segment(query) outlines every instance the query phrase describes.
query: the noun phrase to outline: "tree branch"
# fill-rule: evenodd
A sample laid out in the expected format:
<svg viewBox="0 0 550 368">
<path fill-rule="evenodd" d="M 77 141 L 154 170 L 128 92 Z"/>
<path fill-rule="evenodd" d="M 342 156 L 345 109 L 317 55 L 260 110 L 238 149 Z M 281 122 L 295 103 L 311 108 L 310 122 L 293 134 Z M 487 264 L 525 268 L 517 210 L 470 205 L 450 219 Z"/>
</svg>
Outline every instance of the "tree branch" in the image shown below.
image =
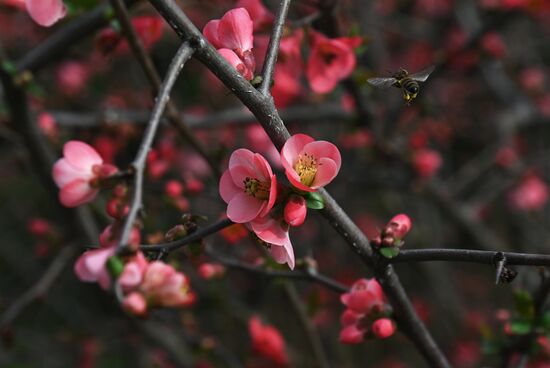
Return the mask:
<svg viewBox="0 0 550 368">
<path fill-rule="evenodd" d="M 388 262 L 393 263 L 421 262 L 442 261 L 479 263 L 483 264 L 494 265 L 498 258 L 504 256 L 506 260 L 506 265 L 550 266 L 550 255 L 507 252 L 458 249 L 419 249 L 415 250 L 402 250 L 397 257 L 388 260 Z"/>
<path fill-rule="evenodd" d="M 123 250 L 127 245 L 134 222 L 138 213 L 142 206 L 144 172 L 146 164 L 146 159 L 154 138 L 163 113 L 169 98 L 170 92 L 179 74 L 185 63 L 193 55 L 193 50 L 187 42 L 184 42 L 178 50 L 170 65 L 165 79 L 160 89 L 160 93 L 157 97 L 157 102 L 155 106 L 136 157 L 130 167 L 134 172 L 134 190 L 129 212 L 124 224 L 118 247 L 119 251 Z"/>
<path fill-rule="evenodd" d="M 264 63 L 262 77 L 262 82 L 259 91 L 264 95 L 268 95 L 273 77 L 278 54 L 280 42 L 284 28 L 285 23 L 290 5 L 291 0 L 281 0 L 279 10 L 275 20 Z"/>
</svg>

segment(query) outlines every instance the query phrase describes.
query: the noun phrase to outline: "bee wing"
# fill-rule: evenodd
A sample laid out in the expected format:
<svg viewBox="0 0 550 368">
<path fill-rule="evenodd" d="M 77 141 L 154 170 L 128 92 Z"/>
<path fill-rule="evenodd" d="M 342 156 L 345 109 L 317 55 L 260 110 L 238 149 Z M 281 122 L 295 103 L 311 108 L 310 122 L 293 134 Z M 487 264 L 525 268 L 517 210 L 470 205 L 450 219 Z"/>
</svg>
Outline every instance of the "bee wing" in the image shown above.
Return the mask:
<svg viewBox="0 0 550 368">
<path fill-rule="evenodd" d="M 434 65 L 431 66 L 419 72 L 409 75 L 409 79 L 410 78 L 417 81 L 424 82 L 428 79 L 429 75 L 434 71 L 435 67 Z"/>
<path fill-rule="evenodd" d="M 372 85 L 379 88 L 388 88 L 392 86 L 397 80 L 394 78 L 386 78 L 382 77 L 380 78 L 371 78 L 367 79 L 367 82 Z"/>
</svg>

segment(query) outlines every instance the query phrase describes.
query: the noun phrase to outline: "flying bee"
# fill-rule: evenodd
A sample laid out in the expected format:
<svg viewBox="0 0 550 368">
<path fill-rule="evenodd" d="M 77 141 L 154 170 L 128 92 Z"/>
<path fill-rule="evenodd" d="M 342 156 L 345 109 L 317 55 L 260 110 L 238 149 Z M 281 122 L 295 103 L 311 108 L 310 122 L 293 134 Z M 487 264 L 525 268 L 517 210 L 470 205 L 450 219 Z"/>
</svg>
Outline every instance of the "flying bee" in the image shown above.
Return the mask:
<svg viewBox="0 0 550 368">
<path fill-rule="evenodd" d="M 433 65 L 415 74 L 409 74 L 406 70 L 402 68 L 390 77 L 369 78 L 367 82 L 372 85 L 379 88 L 388 88 L 392 86 L 403 89 L 403 97 L 408 106 L 417 95 L 419 91 L 419 82 L 425 82 L 436 67 Z"/>
</svg>

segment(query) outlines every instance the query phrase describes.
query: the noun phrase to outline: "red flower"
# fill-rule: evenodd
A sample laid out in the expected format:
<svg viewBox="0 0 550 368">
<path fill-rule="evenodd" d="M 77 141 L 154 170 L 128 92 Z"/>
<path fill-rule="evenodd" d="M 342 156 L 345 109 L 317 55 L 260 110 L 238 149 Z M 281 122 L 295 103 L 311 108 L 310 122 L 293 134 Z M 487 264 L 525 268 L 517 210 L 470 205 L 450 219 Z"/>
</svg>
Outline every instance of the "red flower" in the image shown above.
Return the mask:
<svg viewBox="0 0 550 368">
<path fill-rule="evenodd" d="M 285 351 L 285 343 L 279 331 L 272 326 L 268 325 L 263 325 L 259 318 L 257 316 L 253 316 L 249 321 L 249 331 L 252 341 L 252 348 L 259 354 L 275 363 L 282 365 L 288 365 L 288 357 Z"/>
<path fill-rule="evenodd" d="M 338 82 L 350 76 L 354 69 L 356 64 L 356 59 L 353 48 L 358 46 L 361 42 L 360 38 L 342 38 L 330 39 L 318 32 L 312 31 L 311 36 L 312 41 L 310 55 L 308 60 L 306 73 L 311 89 L 317 93 L 327 93 L 333 90 L 336 86 Z"/>
</svg>

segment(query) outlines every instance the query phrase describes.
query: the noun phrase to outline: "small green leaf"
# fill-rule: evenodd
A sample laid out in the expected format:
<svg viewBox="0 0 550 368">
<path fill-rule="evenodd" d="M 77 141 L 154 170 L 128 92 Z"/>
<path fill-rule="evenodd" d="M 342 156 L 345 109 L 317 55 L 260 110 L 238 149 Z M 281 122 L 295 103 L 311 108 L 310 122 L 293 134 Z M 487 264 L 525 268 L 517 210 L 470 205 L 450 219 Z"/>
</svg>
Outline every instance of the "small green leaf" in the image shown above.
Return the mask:
<svg viewBox="0 0 550 368">
<path fill-rule="evenodd" d="M 525 318 L 532 319 L 534 315 L 534 311 L 533 300 L 531 296 L 527 291 L 523 290 L 517 290 L 514 295 L 515 305 L 518 312 L 521 316 Z"/>
<path fill-rule="evenodd" d="M 324 201 L 322 197 L 319 193 L 315 192 L 308 192 L 304 197 L 306 201 L 307 208 L 319 210 L 324 208 Z"/>
<path fill-rule="evenodd" d="M 515 334 L 523 335 L 528 334 L 531 330 L 531 323 L 525 320 L 516 320 L 518 321 L 513 321 L 510 325 L 510 330 Z"/>
<path fill-rule="evenodd" d="M 390 259 L 395 257 L 399 254 L 400 250 L 400 248 L 398 247 L 381 247 L 379 251 L 384 257 Z"/>
<path fill-rule="evenodd" d="M 107 260 L 107 264 L 106 265 L 109 272 L 114 279 L 118 278 L 123 271 L 124 267 L 124 264 L 122 260 L 117 256 L 112 256 Z"/>
</svg>

